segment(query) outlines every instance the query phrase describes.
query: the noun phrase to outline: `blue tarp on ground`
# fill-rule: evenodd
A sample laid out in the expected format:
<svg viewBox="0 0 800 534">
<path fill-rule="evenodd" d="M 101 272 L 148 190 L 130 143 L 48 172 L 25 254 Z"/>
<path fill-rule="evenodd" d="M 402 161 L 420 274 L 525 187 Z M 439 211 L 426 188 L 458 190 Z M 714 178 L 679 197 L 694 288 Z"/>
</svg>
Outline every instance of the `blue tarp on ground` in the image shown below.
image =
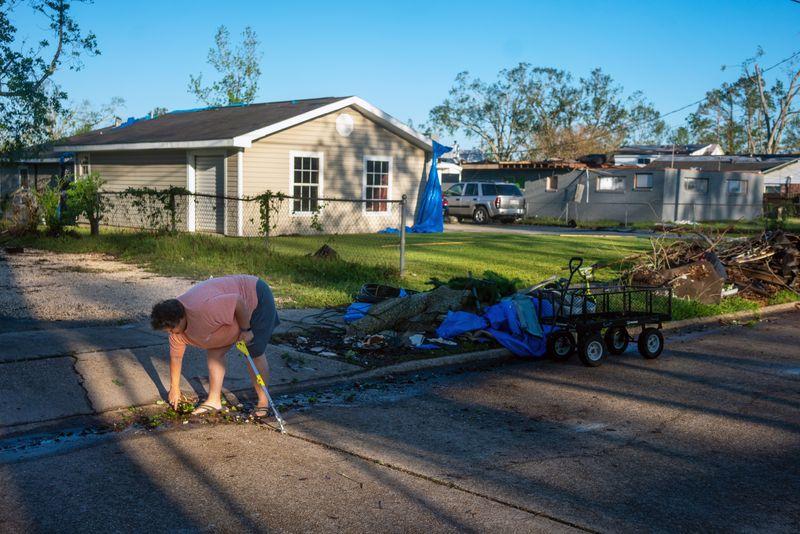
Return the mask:
<svg viewBox="0 0 800 534">
<path fill-rule="evenodd" d="M 517 356 L 530 357 L 542 357 L 546 351 L 546 338 L 552 328 L 546 325 L 542 326 L 537 324 L 538 328 L 531 328 L 529 315 L 524 321 L 520 321 L 520 298 L 530 299 L 532 308 L 539 312 L 539 317 L 553 316 L 549 301 L 543 301 L 540 311 L 538 299 L 522 296 L 516 296 L 512 299 L 507 299 L 485 309 L 482 316 L 467 312 L 449 312 L 437 330 L 437 335 L 444 338 L 450 338 L 468 332 L 478 330 L 484 330 L 491 334 L 498 342 Z M 541 330 L 542 335 L 534 335 L 529 332 Z"/>
</svg>

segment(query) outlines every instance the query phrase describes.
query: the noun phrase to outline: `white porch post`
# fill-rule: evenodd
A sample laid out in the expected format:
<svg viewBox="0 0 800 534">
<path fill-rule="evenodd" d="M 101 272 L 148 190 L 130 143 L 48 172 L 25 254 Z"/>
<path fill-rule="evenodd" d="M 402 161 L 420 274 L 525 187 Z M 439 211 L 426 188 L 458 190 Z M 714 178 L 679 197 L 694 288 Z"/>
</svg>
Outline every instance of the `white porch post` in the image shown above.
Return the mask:
<svg viewBox="0 0 800 534">
<path fill-rule="evenodd" d="M 187 176 L 186 187 L 191 193 L 195 193 L 196 186 L 195 179 L 194 155 L 191 151 L 187 151 L 186 156 L 186 170 Z M 195 211 L 195 200 L 193 196 L 190 196 L 187 200 L 187 231 L 194 232 L 196 228 Z"/>
<path fill-rule="evenodd" d="M 241 237 L 244 235 L 244 213 L 243 194 L 244 188 L 243 149 L 240 148 L 237 154 L 237 231 L 237 235 Z"/>
</svg>

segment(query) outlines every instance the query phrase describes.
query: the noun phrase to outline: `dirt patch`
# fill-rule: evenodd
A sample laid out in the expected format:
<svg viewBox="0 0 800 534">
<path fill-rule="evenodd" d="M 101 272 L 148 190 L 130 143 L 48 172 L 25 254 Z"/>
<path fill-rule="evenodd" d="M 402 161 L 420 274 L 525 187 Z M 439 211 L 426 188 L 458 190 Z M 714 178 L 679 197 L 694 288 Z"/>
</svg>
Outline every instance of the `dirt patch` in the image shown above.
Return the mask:
<svg viewBox="0 0 800 534">
<path fill-rule="evenodd" d="M 190 288 L 195 282 L 187 279 L 157 276 L 138 267 L 120 262 L 105 254 L 58 254 L 26 248 L 23 252 L 11 254 L 0 251 L 0 309 L 0 318 L 6 322 L 18 320 L 27 321 L 56 321 L 88 323 L 95 322 L 131 322 L 145 319 L 155 302 L 178 295 Z"/>
</svg>

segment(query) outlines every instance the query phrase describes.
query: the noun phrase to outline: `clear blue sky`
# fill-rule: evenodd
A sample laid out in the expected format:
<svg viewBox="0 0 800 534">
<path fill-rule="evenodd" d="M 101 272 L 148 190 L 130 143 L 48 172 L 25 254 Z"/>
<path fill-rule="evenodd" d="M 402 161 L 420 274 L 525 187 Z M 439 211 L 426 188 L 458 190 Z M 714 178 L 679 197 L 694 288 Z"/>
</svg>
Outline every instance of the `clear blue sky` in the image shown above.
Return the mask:
<svg viewBox="0 0 800 534">
<path fill-rule="evenodd" d="M 263 72 L 258 101 L 357 94 L 401 120 L 425 121 L 429 109 L 443 100 L 457 72 L 464 70 L 491 80 L 499 69 L 522 61 L 565 69 L 581 76 L 600 65 L 630 92 L 641 89 L 662 113 L 700 98 L 706 90 L 736 77 L 736 70 L 720 71 L 721 64 L 734 65 L 751 56 L 759 45 L 765 49 L 764 65 L 772 63 L 800 49 L 800 5 L 789 0 L 535 1 L 387 2 L 227 0 L 97 0 L 92 5 L 76 5 L 76 15 L 83 28 L 95 31 L 102 56 L 88 59 L 81 73 L 61 72 L 56 78 L 74 100 L 88 99 L 97 104 L 119 95 L 128 102 L 124 115 L 140 116 L 157 105 L 177 110 L 198 105 L 186 89 L 189 73 L 211 72 L 204 61 L 217 26 L 224 23 L 236 37 L 247 24 L 254 28 L 263 44 Z M 31 19 L 21 13 L 17 20 L 21 35 L 38 35 Z"/>
</svg>

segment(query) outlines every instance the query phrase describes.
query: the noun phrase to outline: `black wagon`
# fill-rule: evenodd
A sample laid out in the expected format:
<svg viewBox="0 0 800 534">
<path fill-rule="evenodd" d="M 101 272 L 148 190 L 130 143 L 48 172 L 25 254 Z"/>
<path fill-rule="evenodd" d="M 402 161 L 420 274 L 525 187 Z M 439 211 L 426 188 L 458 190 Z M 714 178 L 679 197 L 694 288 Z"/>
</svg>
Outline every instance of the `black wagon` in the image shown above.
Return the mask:
<svg viewBox="0 0 800 534">
<path fill-rule="evenodd" d="M 649 359 L 657 358 L 663 350 L 664 340 L 661 330 L 663 322 L 670 320 L 672 312 L 672 291 L 670 287 L 639 286 L 623 284 L 607 284 L 591 282 L 585 276 L 582 283 L 572 286 L 574 276 L 582 270 L 583 258 L 575 257 L 569 261 L 570 276 L 566 283 L 554 283 L 533 289 L 529 294 L 538 299 L 538 313 L 541 324 L 550 329 L 547 338 L 548 353 L 553 360 L 563 361 L 569 359 L 576 350 L 583 364 L 594 367 L 601 365 L 608 354 L 622 354 L 634 339 L 628 330 L 633 327 L 641 327 L 640 332 L 635 340 L 641 355 Z"/>
</svg>

